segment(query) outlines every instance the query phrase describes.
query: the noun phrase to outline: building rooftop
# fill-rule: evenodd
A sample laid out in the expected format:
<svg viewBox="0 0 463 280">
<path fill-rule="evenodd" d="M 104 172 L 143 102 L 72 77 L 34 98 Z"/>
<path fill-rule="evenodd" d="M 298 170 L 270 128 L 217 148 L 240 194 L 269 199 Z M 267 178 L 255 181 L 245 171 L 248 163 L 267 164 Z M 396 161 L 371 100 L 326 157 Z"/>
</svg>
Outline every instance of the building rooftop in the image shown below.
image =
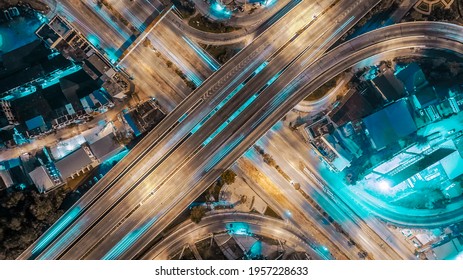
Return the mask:
<svg viewBox="0 0 463 280">
<path fill-rule="evenodd" d="M 40 115 L 26 121 L 26 125 L 28 130 L 33 130 L 37 128 L 39 128 L 45 126 L 45 123 L 43 117 Z"/>
<path fill-rule="evenodd" d="M 405 168 L 399 172 L 393 175 L 389 175 L 387 180 L 391 182 L 394 186 L 402 182 L 431 166 L 455 152 L 455 150 L 445 148 L 441 148 L 428 155 L 426 155 L 409 166 Z"/>
<path fill-rule="evenodd" d="M 363 121 L 376 148 L 378 150 L 385 148 L 389 144 L 396 142 L 400 139 L 416 131 L 417 128 L 410 111 L 408 100 L 402 99 L 364 118 Z"/>
<path fill-rule="evenodd" d="M 373 112 L 373 108 L 369 102 L 356 90 L 352 90 L 347 93 L 346 101 L 331 111 L 329 115 L 332 121 L 336 123 L 338 126 L 342 126 L 348 122 L 360 119 L 372 113 Z"/>
<path fill-rule="evenodd" d="M 61 185 L 64 185 L 62 181 L 57 179 L 53 179 L 50 175 L 48 170 L 47 170 L 46 166 L 40 166 L 29 172 L 29 175 L 37 188 L 41 193 L 47 192 Z"/>
<path fill-rule="evenodd" d="M 409 94 L 413 94 L 415 91 L 415 87 L 419 88 L 427 84 L 424 74 L 421 69 L 420 66 L 416 63 L 410 63 L 396 74 L 397 78 L 402 81 L 406 91 Z"/>
<path fill-rule="evenodd" d="M 414 101 L 416 105 L 418 108 L 422 108 L 433 104 L 437 102 L 437 96 L 434 90 L 430 85 L 423 87 L 416 91 L 414 97 Z"/>
<path fill-rule="evenodd" d="M 404 87 L 400 80 L 396 78 L 390 69 L 387 69 L 379 75 L 372 80 L 371 81 L 374 87 L 383 98 L 388 101 L 394 101 L 399 99 L 403 97 L 405 92 Z"/>
<path fill-rule="evenodd" d="M 69 178 L 77 171 L 82 169 L 87 166 L 88 166 L 93 162 L 85 150 L 82 147 L 77 150 L 63 158 L 55 163 L 56 168 L 58 169 L 63 179 Z"/>
<path fill-rule="evenodd" d="M 111 133 L 103 137 L 97 141 L 92 144 L 90 144 L 90 148 L 95 156 L 98 160 L 103 161 L 107 159 L 120 152 L 120 151 L 125 148 L 116 140 L 115 135 Z"/>
<path fill-rule="evenodd" d="M 3 68 L 0 68 L 0 93 L 7 91 L 44 76 L 58 69 L 62 69 L 71 65 L 71 62 L 67 60 L 61 55 L 57 55 L 49 58 L 51 51 L 40 41 L 36 40 L 24 46 L 7 53 L 3 54 Z"/>
<path fill-rule="evenodd" d="M 452 259 L 453 258 L 457 256 L 459 252 L 463 251 L 463 247 L 458 238 L 454 238 L 448 242 L 434 248 L 433 249 L 435 255 L 438 260 Z"/>
</svg>

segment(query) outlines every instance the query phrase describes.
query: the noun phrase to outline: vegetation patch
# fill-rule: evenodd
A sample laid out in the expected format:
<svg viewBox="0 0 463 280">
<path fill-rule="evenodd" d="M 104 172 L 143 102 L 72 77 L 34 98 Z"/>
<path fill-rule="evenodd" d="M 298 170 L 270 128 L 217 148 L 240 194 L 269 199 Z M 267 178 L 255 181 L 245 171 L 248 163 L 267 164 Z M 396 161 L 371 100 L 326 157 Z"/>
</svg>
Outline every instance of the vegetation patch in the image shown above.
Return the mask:
<svg viewBox="0 0 463 280">
<path fill-rule="evenodd" d="M 211 45 L 200 44 L 202 48 L 206 51 L 219 62 L 219 63 L 224 64 L 234 56 L 242 49 L 236 45 L 223 45 L 219 46 Z"/>
<path fill-rule="evenodd" d="M 64 212 L 61 208 L 61 206 L 68 192 L 68 191 L 62 188 L 46 194 L 42 194 L 38 193 L 34 186 L 30 186 L 23 190 L 12 188 L 7 189 L 0 192 L 0 259 L 15 259 L 54 223 Z"/>
<path fill-rule="evenodd" d="M 189 25 L 199 30 L 212 33 L 227 33 L 235 31 L 241 29 L 238 27 L 228 26 L 224 24 L 221 22 L 216 21 L 212 21 L 208 18 L 199 14 L 197 14 L 197 15 L 189 19 Z"/>
<path fill-rule="evenodd" d="M 192 1 L 184 0 L 172 0 L 172 2 L 177 10 L 183 18 L 187 19 L 188 18 L 192 16 L 196 11 L 194 3 Z"/>
</svg>

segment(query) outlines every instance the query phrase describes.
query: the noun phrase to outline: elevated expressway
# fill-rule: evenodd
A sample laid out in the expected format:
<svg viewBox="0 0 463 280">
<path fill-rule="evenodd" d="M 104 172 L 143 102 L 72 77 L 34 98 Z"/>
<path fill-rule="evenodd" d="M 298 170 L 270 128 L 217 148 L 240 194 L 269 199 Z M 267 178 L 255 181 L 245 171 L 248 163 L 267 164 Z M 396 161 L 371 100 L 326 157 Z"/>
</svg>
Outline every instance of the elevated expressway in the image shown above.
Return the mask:
<svg viewBox="0 0 463 280">
<path fill-rule="evenodd" d="M 310 241 L 303 236 L 298 228 L 282 220 L 258 214 L 227 212 L 222 212 L 205 216 L 199 224 L 195 224 L 190 221 L 186 221 L 177 227 L 174 232 L 161 241 L 143 255 L 141 259 L 157 259 L 162 260 L 169 259 L 174 253 L 179 251 L 186 244 L 191 244 L 208 237 L 211 237 L 211 233 L 216 233 L 229 231 L 234 227 L 230 227 L 230 223 L 237 227 L 242 227 L 246 232 L 233 234 L 246 234 L 250 233 L 268 237 L 285 242 L 285 246 L 307 252 L 313 259 L 317 259 L 317 255 L 309 245 Z"/>
<path fill-rule="evenodd" d="M 195 197 L 199 195 L 220 173 L 225 168 L 231 164 L 252 145 L 255 141 L 300 100 L 305 97 L 305 93 L 312 91 L 337 74 L 365 59 L 382 54 L 393 53 L 397 55 L 423 55 L 420 50 L 431 49 L 448 50 L 463 53 L 461 32 L 463 28 L 459 26 L 442 23 L 407 23 L 393 26 L 369 33 L 337 48 L 303 71 L 291 84 L 289 94 L 286 86 L 279 87 L 277 82 L 266 93 L 278 91 L 279 95 L 271 96 L 277 99 L 267 99 L 255 105 L 260 109 L 254 110 L 254 114 L 231 127 L 224 139 L 221 146 L 223 150 L 230 146 L 235 147 L 233 152 L 223 155 L 218 154 L 220 158 L 219 162 L 215 165 L 215 169 L 204 174 L 208 167 L 203 165 L 197 168 L 197 172 L 203 176 L 197 185 L 203 185 L 202 191 L 189 193 Z M 391 258 L 398 258 L 397 254 L 389 247 L 385 246 L 383 250 L 388 253 Z M 280 100 L 279 107 L 275 110 L 275 100 Z M 134 251 L 136 244 L 127 251 Z M 266 114 L 271 116 L 265 120 Z M 282 94 L 285 98 L 278 99 Z M 241 139 L 241 142 L 237 143 L 237 139 Z M 242 139 L 243 135 L 249 135 Z M 143 248 L 141 243 L 139 249 Z M 151 229 L 146 232 L 153 232 Z M 191 203 L 191 199 L 186 198 Z"/>
<path fill-rule="evenodd" d="M 457 40 L 462 30 L 452 26 L 440 26 L 429 23 L 413 26 L 402 31 L 403 25 L 364 36 L 357 41 L 342 45 L 317 62 L 312 64 L 319 51 L 329 45 L 326 41 L 336 40 L 335 35 L 324 38 L 316 51 L 304 52 L 282 72 L 276 63 L 280 61 L 278 55 L 261 71 L 262 75 L 254 74 L 253 82 L 241 87 L 246 94 L 232 96 L 227 106 L 222 107 L 205 122 L 200 121 L 221 102 L 216 102 L 208 111 L 196 110 L 194 115 L 187 115 L 191 110 L 176 110 L 144 139 L 111 173 L 111 179 L 104 178 L 94 187 L 100 194 L 95 196 L 86 195 L 20 257 L 23 258 L 105 259 L 120 258 L 126 259 L 139 257 L 146 243 L 142 236 L 156 236 L 216 178 L 222 170 L 231 164 L 253 143 L 302 98 L 305 92 L 313 90 L 338 73 L 361 60 L 376 54 L 396 49 L 415 47 L 443 48 L 461 51 L 461 44 Z M 200 99 L 189 105 L 196 109 L 204 105 Z M 174 130 L 188 136 L 169 137 Z M 332 23 L 334 30 L 327 34 L 335 34 L 340 27 Z M 362 9 L 352 9 L 344 15 L 357 12 Z M 206 89 L 219 89 L 223 84 L 212 88 L 210 84 Z M 168 122 L 177 119 L 173 128 Z M 214 74 L 205 84 L 218 77 Z M 226 124 L 227 130 L 216 130 Z M 221 68 L 233 67 L 231 62 Z M 275 37 L 274 43 L 284 35 Z M 230 78 L 222 72 L 220 77 Z M 252 102 L 253 106 L 242 106 Z M 237 81 L 238 88 L 243 82 Z M 203 95 L 204 100 L 211 95 Z M 184 101 L 179 107 L 186 106 Z M 281 56 L 289 60 L 282 52 Z M 81 207 L 81 201 L 86 201 Z M 307 33 L 301 32 L 302 37 Z"/>
<path fill-rule="evenodd" d="M 241 93 L 250 80 L 259 78 L 260 83 L 252 83 L 257 86 L 267 83 L 269 74 L 273 75 L 287 63 L 298 49 L 303 48 L 308 38 L 318 38 L 325 41 L 327 36 L 334 40 L 336 36 L 326 35 L 339 29 L 340 22 L 332 23 L 327 30 L 321 27 L 328 27 L 327 21 L 337 16 L 347 17 L 346 6 L 353 4 L 347 1 L 329 8 L 333 1 L 323 1 L 308 3 L 304 1 L 273 25 L 207 80 L 183 102 L 162 122 L 94 187 L 45 233 L 42 237 L 20 256 L 20 258 L 56 258 L 61 257 L 78 258 L 85 257 L 86 248 L 74 246 L 81 249 L 71 256 L 65 254 L 71 246 L 83 242 L 87 246 L 96 245 L 85 238 L 90 238 L 97 242 L 111 235 L 107 233 L 120 227 L 129 215 L 136 212 L 146 200 L 154 196 L 159 203 L 163 197 L 172 197 L 172 193 L 162 197 L 159 186 L 172 176 L 172 172 L 183 166 L 185 161 L 181 156 L 189 158 L 190 154 L 178 148 L 186 148 L 187 140 L 197 138 L 196 142 L 200 145 L 208 138 L 208 134 L 220 125 L 222 120 L 233 114 L 237 106 L 245 101 L 252 93 L 236 95 L 239 90 Z M 357 10 L 368 10 L 379 1 L 356 1 L 356 5 L 363 8 L 355 10 L 356 14 L 364 15 Z M 288 53 L 281 52 L 282 47 L 292 47 Z M 316 21 L 310 19 L 326 10 Z M 320 56 L 323 50 L 320 46 L 317 51 Z M 264 74 L 263 68 L 271 69 Z M 168 168 L 161 171 L 160 166 Z M 175 188 L 168 188 L 175 192 Z M 268 64 L 274 67 L 266 67 Z"/>
</svg>

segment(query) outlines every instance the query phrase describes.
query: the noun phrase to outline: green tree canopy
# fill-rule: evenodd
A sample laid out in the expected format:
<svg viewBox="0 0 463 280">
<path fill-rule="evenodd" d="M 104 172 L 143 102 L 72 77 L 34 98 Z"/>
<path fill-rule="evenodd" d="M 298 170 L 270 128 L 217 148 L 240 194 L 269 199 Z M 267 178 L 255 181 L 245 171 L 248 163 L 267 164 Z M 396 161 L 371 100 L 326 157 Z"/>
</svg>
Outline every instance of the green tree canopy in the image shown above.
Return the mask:
<svg viewBox="0 0 463 280">
<path fill-rule="evenodd" d="M 202 219 L 204 216 L 206 212 L 205 208 L 201 206 L 196 206 L 191 209 L 190 216 L 191 221 L 192 221 L 195 223 L 199 223 Z"/>
<path fill-rule="evenodd" d="M 228 184 L 233 184 L 235 182 L 236 174 L 235 172 L 229 169 L 225 171 L 221 174 L 221 181 L 222 179 L 224 183 L 230 185 Z"/>
</svg>

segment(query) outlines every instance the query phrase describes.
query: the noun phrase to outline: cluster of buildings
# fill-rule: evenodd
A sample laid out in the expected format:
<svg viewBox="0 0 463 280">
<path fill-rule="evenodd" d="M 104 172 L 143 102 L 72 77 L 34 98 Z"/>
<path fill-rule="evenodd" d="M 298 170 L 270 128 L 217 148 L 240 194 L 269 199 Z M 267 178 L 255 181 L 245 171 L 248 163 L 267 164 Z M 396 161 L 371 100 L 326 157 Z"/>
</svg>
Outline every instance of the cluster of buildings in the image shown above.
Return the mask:
<svg viewBox="0 0 463 280">
<path fill-rule="evenodd" d="M 47 192 L 62 186 L 74 179 L 79 180 L 90 171 L 107 161 L 111 162 L 127 149 L 117 133 L 120 128 L 116 128 L 112 122 L 106 122 L 101 120 L 96 127 L 86 130 L 71 138 L 58 141 L 52 146 L 30 153 L 25 153 L 18 157 L 0 162 L 0 190 L 9 187 L 18 187 L 22 188 L 34 184 L 40 192 Z M 149 99 L 133 108 L 125 110 L 120 113 L 119 118 L 124 126 L 124 130 L 136 137 L 152 129 L 164 118 L 165 114 L 154 99 Z M 134 138 L 130 135 L 129 139 Z"/>
<path fill-rule="evenodd" d="M 384 64 L 380 65 L 371 78 L 364 81 L 358 88 L 350 90 L 341 102 L 327 114 L 305 128 L 306 135 L 321 158 L 335 171 L 346 171 L 346 180 L 353 182 L 360 176 L 379 185 L 398 190 L 419 185 L 428 184 L 440 187 L 446 198 L 450 199 L 460 196 L 463 192 L 458 180 L 463 173 L 463 128 L 461 124 L 463 103 L 462 84 L 451 88 L 437 88 L 430 85 L 418 64 L 411 63 L 394 72 Z"/>
<path fill-rule="evenodd" d="M 49 147 L 45 147 L 32 155 L 28 153 L 24 154 L 19 157 L 0 162 L 0 182 L 3 188 L 15 186 L 25 186 L 33 184 L 37 187 L 40 192 L 47 192 L 64 185 L 69 181 L 83 175 L 105 161 L 110 159 L 121 152 L 126 148 L 118 142 L 114 133 L 114 127 L 110 122 L 103 126 L 98 126 L 72 138 L 59 142 L 55 146 Z"/>
<path fill-rule="evenodd" d="M 106 111 L 114 106 L 113 99 L 122 99 L 133 90 L 133 85 L 125 73 L 113 65 L 113 61 L 92 44 L 64 18 L 57 16 L 37 29 L 35 33 L 40 39 L 24 45 L 7 53 L 0 53 L 0 147 L 8 148 L 27 143 L 32 139 L 40 138 L 67 126 L 85 123 L 97 115 Z M 112 124 L 101 120 L 95 128 L 86 130 L 73 138 L 58 141 L 52 147 L 45 147 L 32 153 L 23 153 L 21 156 L 0 162 L 0 189 L 14 186 L 22 188 L 34 184 L 40 192 L 47 192 L 61 186 L 81 176 L 126 149 L 116 138 L 116 129 Z M 126 113 L 133 115 L 133 123 L 139 126 L 139 131 L 144 131 L 157 124 L 164 115 L 153 101 L 149 101 Z"/>
<path fill-rule="evenodd" d="M 406 239 L 410 241 L 416 248 L 417 255 L 422 259 L 435 260 L 453 260 L 461 258 L 463 250 L 463 240 L 459 226 L 455 225 L 452 225 L 444 229 L 422 230 L 414 230 L 406 229 L 400 230 Z"/>
<path fill-rule="evenodd" d="M 43 25 L 36 31 L 36 35 L 41 39 L 52 49 L 58 50 L 65 58 L 81 65 L 84 71 L 95 81 L 99 83 L 112 97 L 119 98 L 123 98 L 132 91 L 134 86 L 126 74 L 114 66 L 115 58 L 110 58 L 103 54 L 93 45 L 69 22 L 64 18 L 57 15 L 51 19 L 49 23 Z"/>
<path fill-rule="evenodd" d="M 151 99 L 139 104 L 135 107 L 122 111 L 120 115 L 120 119 L 133 134 L 136 137 L 150 130 L 156 126 L 166 115 L 159 106 L 159 105 L 155 99 Z"/>
<path fill-rule="evenodd" d="M 32 138 L 37 138 L 69 125 L 82 123 L 91 119 L 93 115 L 104 112 L 114 106 L 113 98 L 123 98 L 133 90 L 133 85 L 126 75 L 118 69 L 80 34 L 72 25 L 63 18 L 56 16 L 48 23 L 41 26 L 35 33 L 40 39 L 4 54 L 0 54 L 0 146 L 8 148 L 13 146 L 22 144 Z"/>
</svg>

